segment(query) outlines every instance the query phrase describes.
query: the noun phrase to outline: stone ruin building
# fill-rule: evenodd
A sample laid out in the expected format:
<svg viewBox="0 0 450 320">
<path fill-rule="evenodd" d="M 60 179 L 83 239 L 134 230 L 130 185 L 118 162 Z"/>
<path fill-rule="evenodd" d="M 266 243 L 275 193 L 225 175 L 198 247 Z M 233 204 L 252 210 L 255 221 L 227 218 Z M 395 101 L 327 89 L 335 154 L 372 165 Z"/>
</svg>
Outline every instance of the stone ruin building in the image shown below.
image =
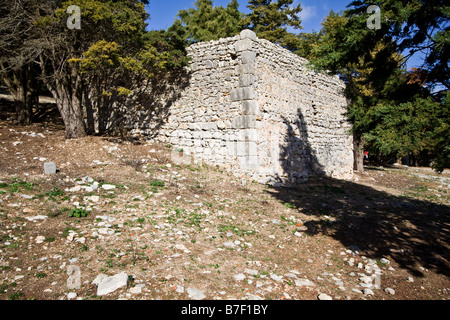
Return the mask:
<svg viewBox="0 0 450 320">
<path fill-rule="evenodd" d="M 225 167 L 237 175 L 241 175 L 265 184 L 292 184 L 303 182 L 311 175 L 324 175 L 339 179 L 350 179 L 353 175 L 353 141 L 350 132 L 351 126 L 345 115 L 347 102 L 343 92 L 344 84 L 338 77 L 317 72 L 308 67 L 308 61 L 273 43 L 256 37 L 255 33 L 245 29 L 240 35 L 220 40 L 194 44 L 187 49 L 192 60 L 189 69 L 189 81 L 183 88 L 179 88 L 176 98 L 169 101 L 162 101 L 167 110 L 165 120 L 156 125 L 144 111 L 138 120 L 133 121 L 130 129 L 144 135 L 158 128 L 154 139 L 174 147 L 173 160 L 180 163 L 201 162 Z"/>
</svg>

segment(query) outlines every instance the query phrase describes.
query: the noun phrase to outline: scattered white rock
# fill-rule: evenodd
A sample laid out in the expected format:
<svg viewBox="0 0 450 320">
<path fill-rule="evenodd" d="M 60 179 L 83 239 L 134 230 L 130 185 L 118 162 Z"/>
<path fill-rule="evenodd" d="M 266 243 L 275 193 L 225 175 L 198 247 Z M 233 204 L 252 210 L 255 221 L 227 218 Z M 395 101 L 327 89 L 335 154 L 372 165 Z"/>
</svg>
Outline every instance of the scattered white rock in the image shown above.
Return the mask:
<svg viewBox="0 0 450 320">
<path fill-rule="evenodd" d="M 36 243 L 39 244 L 43 243 L 45 239 L 45 237 L 43 236 L 37 236 L 35 240 Z"/>
<path fill-rule="evenodd" d="M 367 288 L 366 287 L 363 291 L 364 294 L 367 295 L 374 295 L 374 293 L 371 289 Z"/>
<path fill-rule="evenodd" d="M 321 292 L 318 296 L 318 299 L 321 300 L 333 300 L 332 297 L 326 294 L 322 293 Z"/>
<path fill-rule="evenodd" d="M 32 217 L 25 217 L 26 219 L 30 221 L 35 222 L 38 220 L 44 220 L 48 218 L 48 216 L 40 215 Z"/>
<path fill-rule="evenodd" d="M 188 288 L 187 291 L 189 298 L 195 300 L 202 300 L 206 298 L 206 295 L 201 291 L 195 288 Z"/>
<path fill-rule="evenodd" d="M 138 286 L 137 286 L 130 288 L 129 292 L 133 294 L 138 294 L 142 293 L 142 287 Z"/>
<path fill-rule="evenodd" d="M 126 273 L 122 272 L 120 273 L 110 277 L 108 277 L 101 282 L 98 287 L 97 291 L 97 295 L 99 296 L 106 295 L 115 291 L 118 289 L 125 287 L 128 285 L 128 277 Z"/>
<path fill-rule="evenodd" d="M 244 273 L 246 273 L 250 275 L 254 276 L 258 275 L 259 272 L 257 270 L 253 269 L 246 269 L 245 268 Z"/>
<path fill-rule="evenodd" d="M 299 286 L 300 287 L 304 286 L 311 287 L 316 285 L 311 281 L 308 279 L 296 279 L 295 282 L 296 286 Z"/>
<path fill-rule="evenodd" d="M 184 252 L 185 253 L 190 253 L 191 251 L 186 248 L 183 244 L 177 244 L 173 247 L 176 249 Z"/>
<path fill-rule="evenodd" d="M 237 274 L 232 277 L 236 280 L 234 281 L 242 281 L 246 279 L 246 276 L 245 275 L 240 273 L 241 274 Z"/>
<path fill-rule="evenodd" d="M 178 293 L 182 293 L 180 294 L 184 293 L 185 290 L 183 286 L 179 285 L 176 286 L 176 292 Z"/>
<path fill-rule="evenodd" d="M 70 299 L 75 299 L 77 296 L 78 295 L 74 292 L 70 292 L 69 294 L 68 292 L 67 298 Z"/>
<path fill-rule="evenodd" d="M 100 201 L 100 197 L 95 195 L 92 196 L 88 197 L 85 198 L 85 199 L 91 202 L 92 202 L 96 203 Z"/>
<path fill-rule="evenodd" d="M 93 284 L 98 286 L 101 282 L 107 278 L 108 278 L 108 275 L 104 274 L 100 274 L 92 281 L 92 285 Z"/>
<path fill-rule="evenodd" d="M 385 292 L 386 292 L 392 295 L 395 295 L 395 290 L 391 288 L 385 288 Z"/>
<path fill-rule="evenodd" d="M 276 281 L 282 281 L 282 276 L 279 276 L 275 274 L 271 274 L 273 275 L 270 275 L 270 279 L 271 278 Z"/>
<path fill-rule="evenodd" d="M 103 186 L 102 184 L 102 189 L 107 190 L 112 190 L 116 188 L 116 187 L 115 185 L 105 184 Z"/>
</svg>

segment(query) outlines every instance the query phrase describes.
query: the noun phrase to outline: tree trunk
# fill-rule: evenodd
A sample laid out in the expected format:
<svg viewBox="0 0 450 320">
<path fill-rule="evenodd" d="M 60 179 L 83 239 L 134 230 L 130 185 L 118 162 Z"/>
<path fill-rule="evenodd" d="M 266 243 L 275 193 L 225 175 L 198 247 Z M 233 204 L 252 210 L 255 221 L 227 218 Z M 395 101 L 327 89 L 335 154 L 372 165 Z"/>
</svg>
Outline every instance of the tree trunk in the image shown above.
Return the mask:
<svg viewBox="0 0 450 320">
<path fill-rule="evenodd" d="M 21 69 L 7 72 L 2 64 L 3 78 L 5 84 L 6 84 L 15 104 L 16 118 L 19 125 L 29 125 L 32 123 L 33 111 L 33 106 L 38 103 L 38 92 L 37 88 L 38 86 L 35 74 L 31 65 L 24 65 Z"/>
<path fill-rule="evenodd" d="M 63 119 L 65 126 L 65 139 L 76 139 L 81 138 L 86 136 L 86 132 L 81 110 L 81 99 L 76 95 L 71 95 L 67 92 L 67 88 L 57 88 L 58 94 L 56 100 L 58 108 Z"/>
<path fill-rule="evenodd" d="M 76 139 L 84 137 L 87 135 L 85 125 L 83 120 L 82 105 L 82 98 L 81 81 L 71 81 L 67 79 L 57 80 L 54 88 L 49 88 L 56 101 L 58 109 L 62 117 L 65 127 L 65 139 Z"/>
<path fill-rule="evenodd" d="M 29 125 L 32 123 L 33 113 L 33 107 L 39 103 L 38 90 L 38 86 L 36 78 L 36 74 L 34 73 L 31 65 L 27 65 L 19 72 L 21 76 L 17 99 L 16 102 L 16 114 L 18 123 L 22 125 Z"/>
<path fill-rule="evenodd" d="M 363 173 L 364 171 L 364 139 L 360 137 L 354 136 L 354 169 L 356 172 Z"/>
</svg>

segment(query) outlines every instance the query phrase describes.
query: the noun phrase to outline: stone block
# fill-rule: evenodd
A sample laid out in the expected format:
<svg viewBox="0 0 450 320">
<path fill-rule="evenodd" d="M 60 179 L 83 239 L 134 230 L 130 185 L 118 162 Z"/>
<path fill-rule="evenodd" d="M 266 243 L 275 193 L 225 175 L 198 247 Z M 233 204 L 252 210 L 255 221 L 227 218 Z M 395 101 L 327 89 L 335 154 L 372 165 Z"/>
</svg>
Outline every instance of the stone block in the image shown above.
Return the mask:
<svg viewBox="0 0 450 320">
<path fill-rule="evenodd" d="M 52 162 L 46 162 L 48 163 L 44 163 L 44 173 L 48 175 L 51 175 L 56 174 L 56 164 Z"/>
<path fill-rule="evenodd" d="M 241 74 L 239 78 L 240 80 L 240 86 L 243 87 L 247 87 L 253 85 L 256 80 L 256 79 L 255 75 L 251 74 Z"/>
<path fill-rule="evenodd" d="M 257 141 L 258 139 L 258 133 L 256 129 L 243 129 L 245 130 L 240 130 L 238 133 L 238 137 L 239 141 Z"/>
<path fill-rule="evenodd" d="M 239 156 L 243 156 L 248 157 L 253 156 L 257 156 L 257 146 L 256 142 L 254 142 L 248 141 L 244 142 L 241 141 L 236 143 L 236 155 Z"/>
<path fill-rule="evenodd" d="M 253 48 L 253 41 L 247 38 L 246 39 L 240 40 L 236 42 L 235 47 L 236 52 L 249 51 Z"/>
<path fill-rule="evenodd" d="M 240 64 L 237 68 L 237 73 L 238 75 L 245 74 L 255 74 L 256 72 L 256 67 L 255 63 L 249 63 L 245 64 Z"/>
<path fill-rule="evenodd" d="M 256 57 L 256 52 L 250 51 L 244 51 L 240 53 L 240 57 L 243 64 L 250 64 L 255 63 Z"/>
<path fill-rule="evenodd" d="M 249 39 L 256 40 L 258 39 L 255 32 L 252 31 L 248 29 L 246 29 L 241 31 L 240 36 L 241 39 Z"/>
<path fill-rule="evenodd" d="M 257 102 L 253 100 L 245 100 L 247 101 L 243 101 L 242 112 L 245 115 L 258 115 L 259 113 L 259 107 Z"/>
<path fill-rule="evenodd" d="M 236 156 L 237 152 L 237 143 L 233 141 L 229 141 L 226 143 L 227 153 L 228 155 L 234 157 L 232 156 Z"/>
<path fill-rule="evenodd" d="M 233 89 L 231 92 L 231 99 L 232 101 L 236 101 L 251 100 L 256 99 L 256 94 L 255 90 L 251 87 L 243 87 L 245 88 L 241 88 Z"/>
<path fill-rule="evenodd" d="M 238 116 L 234 119 L 233 124 L 233 128 L 236 129 L 254 129 L 256 125 L 256 117 L 251 115 L 245 115 L 241 116 Z"/>
</svg>

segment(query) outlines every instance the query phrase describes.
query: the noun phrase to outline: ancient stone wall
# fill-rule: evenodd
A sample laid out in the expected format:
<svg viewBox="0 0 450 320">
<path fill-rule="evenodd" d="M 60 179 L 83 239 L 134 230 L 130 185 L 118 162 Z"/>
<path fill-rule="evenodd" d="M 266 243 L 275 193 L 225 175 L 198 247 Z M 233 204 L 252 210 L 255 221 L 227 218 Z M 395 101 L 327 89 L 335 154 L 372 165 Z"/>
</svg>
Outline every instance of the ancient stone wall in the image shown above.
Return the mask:
<svg viewBox="0 0 450 320">
<path fill-rule="evenodd" d="M 159 129 L 156 139 L 174 147 L 174 160 L 182 163 L 203 162 L 225 166 L 237 174 L 247 175 L 262 183 L 295 183 L 304 181 L 310 174 L 325 174 L 332 177 L 347 179 L 352 177 L 353 167 L 352 137 L 349 133 L 350 126 L 345 117 L 346 100 L 343 94 L 344 85 L 338 78 L 313 71 L 307 65 L 307 61 L 268 41 L 257 38 L 253 32 L 245 29 L 239 36 L 193 45 L 187 50 L 191 60 L 189 83 L 186 88 L 180 90 L 179 98 L 168 106 L 168 118 Z M 141 127 L 147 126 L 141 122 Z"/>
</svg>

